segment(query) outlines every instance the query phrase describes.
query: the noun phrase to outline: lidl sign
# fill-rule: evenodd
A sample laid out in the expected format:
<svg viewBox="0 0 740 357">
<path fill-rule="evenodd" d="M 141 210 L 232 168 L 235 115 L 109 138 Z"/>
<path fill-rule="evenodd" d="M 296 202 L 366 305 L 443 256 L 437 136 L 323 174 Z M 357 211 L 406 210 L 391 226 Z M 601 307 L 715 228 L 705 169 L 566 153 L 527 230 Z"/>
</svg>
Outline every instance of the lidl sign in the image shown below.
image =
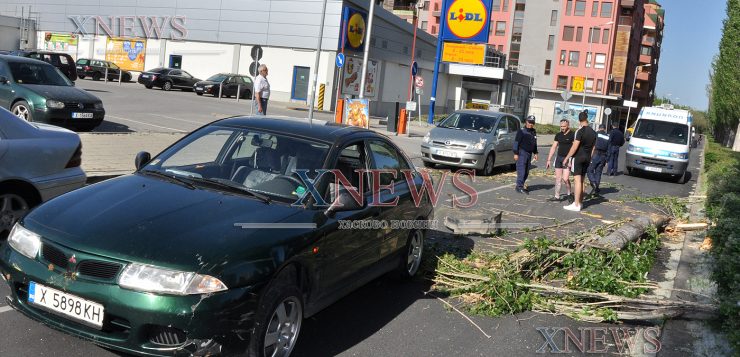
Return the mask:
<svg viewBox="0 0 740 357">
<path fill-rule="evenodd" d="M 367 27 L 367 14 L 352 8 L 345 7 L 343 17 L 343 30 L 344 39 L 340 40 L 340 48 L 354 50 L 361 50 L 364 44 Z"/>
<path fill-rule="evenodd" d="M 441 33 L 443 40 L 449 40 L 465 42 L 487 43 L 489 34 L 490 22 L 490 12 L 492 0 L 445 0 L 443 8 L 446 17 L 444 26 Z"/>
</svg>

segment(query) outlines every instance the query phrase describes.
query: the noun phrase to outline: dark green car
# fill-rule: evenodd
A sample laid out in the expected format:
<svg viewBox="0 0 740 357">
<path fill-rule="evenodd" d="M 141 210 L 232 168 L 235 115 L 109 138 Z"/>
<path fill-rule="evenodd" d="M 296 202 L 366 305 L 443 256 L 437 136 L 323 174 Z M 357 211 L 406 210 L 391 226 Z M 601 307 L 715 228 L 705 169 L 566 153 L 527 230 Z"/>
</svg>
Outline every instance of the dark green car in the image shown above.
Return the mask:
<svg viewBox="0 0 740 357">
<path fill-rule="evenodd" d="M 137 172 L 82 188 L 54 199 L 36 208 L 16 225 L 7 242 L 0 247 L 0 273 L 12 290 L 10 304 L 22 313 L 49 326 L 113 349 L 139 355 L 192 355 L 289 356 L 297 341 L 302 319 L 311 316 L 348 293 L 383 274 L 394 270 L 406 278 L 415 274 L 419 267 L 426 228 L 415 224 L 393 225 L 387 222 L 428 222 L 433 213 L 429 197 L 412 196 L 411 188 L 420 193 L 424 177 L 414 169 L 407 157 L 386 137 L 369 130 L 344 125 L 308 123 L 280 119 L 232 118 L 210 123 L 187 136 L 151 160 L 147 152 L 136 155 Z M 385 169 L 384 174 L 368 174 L 372 169 Z"/>
<path fill-rule="evenodd" d="M 86 131 L 94 129 L 104 120 L 105 112 L 102 102 L 99 98 L 81 89 L 74 87 L 74 84 L 55 67 L 45 62 L 23 57 L 0 55 L 0 106 L 7 109 L 17 116 L 30 122 L 38 122 L 52 124 Z"/>
</svg>

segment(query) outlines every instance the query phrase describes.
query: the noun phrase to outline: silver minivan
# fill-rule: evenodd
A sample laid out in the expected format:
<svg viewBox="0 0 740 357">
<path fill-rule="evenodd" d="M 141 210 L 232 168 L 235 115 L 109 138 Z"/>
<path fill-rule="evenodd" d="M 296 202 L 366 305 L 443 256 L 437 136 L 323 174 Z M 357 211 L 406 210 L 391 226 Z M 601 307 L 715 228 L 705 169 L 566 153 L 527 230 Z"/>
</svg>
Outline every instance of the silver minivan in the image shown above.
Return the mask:
<svg viewBox="0 0 740 357">
<path fill-rule="evenodd" d="M 521 126 L 521 121 L 515 116 L 506 113 L 478 110 L 458 110 L 442 121 L 425 136 L 421 145 L 422 159 L 426 167 L 433 167 L 437 164 L 476 169 L 479 175 L 487 176 L 493 174 L 493 168 L 498 165 L 515 165 L 512 148 L 516 134 Z"/>
</svg>

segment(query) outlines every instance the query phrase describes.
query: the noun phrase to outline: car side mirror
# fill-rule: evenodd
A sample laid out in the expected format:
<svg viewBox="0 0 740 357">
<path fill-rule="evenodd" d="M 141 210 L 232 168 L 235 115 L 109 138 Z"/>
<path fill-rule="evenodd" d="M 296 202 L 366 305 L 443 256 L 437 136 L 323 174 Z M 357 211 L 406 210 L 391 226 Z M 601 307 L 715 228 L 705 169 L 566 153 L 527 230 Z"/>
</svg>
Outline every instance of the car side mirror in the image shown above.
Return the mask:
<svg viewBox="0 0 740 357">
<path fill-rule="evenodd" d="M 151 161 L 151 154 L 145 151 L 144 151 L 137 153 L 137 154 L 135 158 L 135 166 L 138 171 L 140 169 Z"/>
<path fill-rule="evenodd" d="M 331 218 L 338 212 L 352 211 L 362 209 L 363 205 L 355 200 L 351 194 L 345 190 L 341 190 L 335 200 L 325 212 L 326 216 Z"/>
<path fill-rule="evenodd" d="M 4 76 L 0 76 L 0 84 L 7 84 L 9 82 L 8 78 Z"/>
</svg>

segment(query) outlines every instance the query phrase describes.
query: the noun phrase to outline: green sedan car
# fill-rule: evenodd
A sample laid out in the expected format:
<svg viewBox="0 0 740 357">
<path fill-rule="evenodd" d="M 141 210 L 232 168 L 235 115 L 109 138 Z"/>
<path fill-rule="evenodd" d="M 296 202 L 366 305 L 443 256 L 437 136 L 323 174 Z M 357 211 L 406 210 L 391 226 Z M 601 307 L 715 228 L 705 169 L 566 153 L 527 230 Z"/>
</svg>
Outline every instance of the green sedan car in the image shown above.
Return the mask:
<svg viewBox="0 0 740 357">
<path fill-rule="evenodd" d="M 105 112 L 102 102 L 99 98 L 81 89 L 74 87 L 74 84 L 55 67 L 45 62 L 23 57 L 0 55 L 0 106 L 7 109 L 17 116 L 30 122 L 37 122 L 51 124 L 86 131 L 94 129 L 104 120 Z"/>
<path fill-rule="evenodd" d="M 147 152 L 137 155 L 135 173 L 94 184 L 66 194 L 39 206 L 16 224 L 6 243 L 0 246 L 0 276 L 10 287 L 9 304 L 25 315 L 44 324 L 119 351 L 146 356 L 288 356 L 296 345 L 303 318 L 312 316 L 349 292 L 390 271 L 408 279 L 419 270 L 427 223 L 434 213 L 428 195 L 418 199 L 426 178 L 387 137 L 366 129 L 329 123 L 307 123 L 284 119 L 229 118 L 201 127 L 152 159 Z"/>
</svg>

